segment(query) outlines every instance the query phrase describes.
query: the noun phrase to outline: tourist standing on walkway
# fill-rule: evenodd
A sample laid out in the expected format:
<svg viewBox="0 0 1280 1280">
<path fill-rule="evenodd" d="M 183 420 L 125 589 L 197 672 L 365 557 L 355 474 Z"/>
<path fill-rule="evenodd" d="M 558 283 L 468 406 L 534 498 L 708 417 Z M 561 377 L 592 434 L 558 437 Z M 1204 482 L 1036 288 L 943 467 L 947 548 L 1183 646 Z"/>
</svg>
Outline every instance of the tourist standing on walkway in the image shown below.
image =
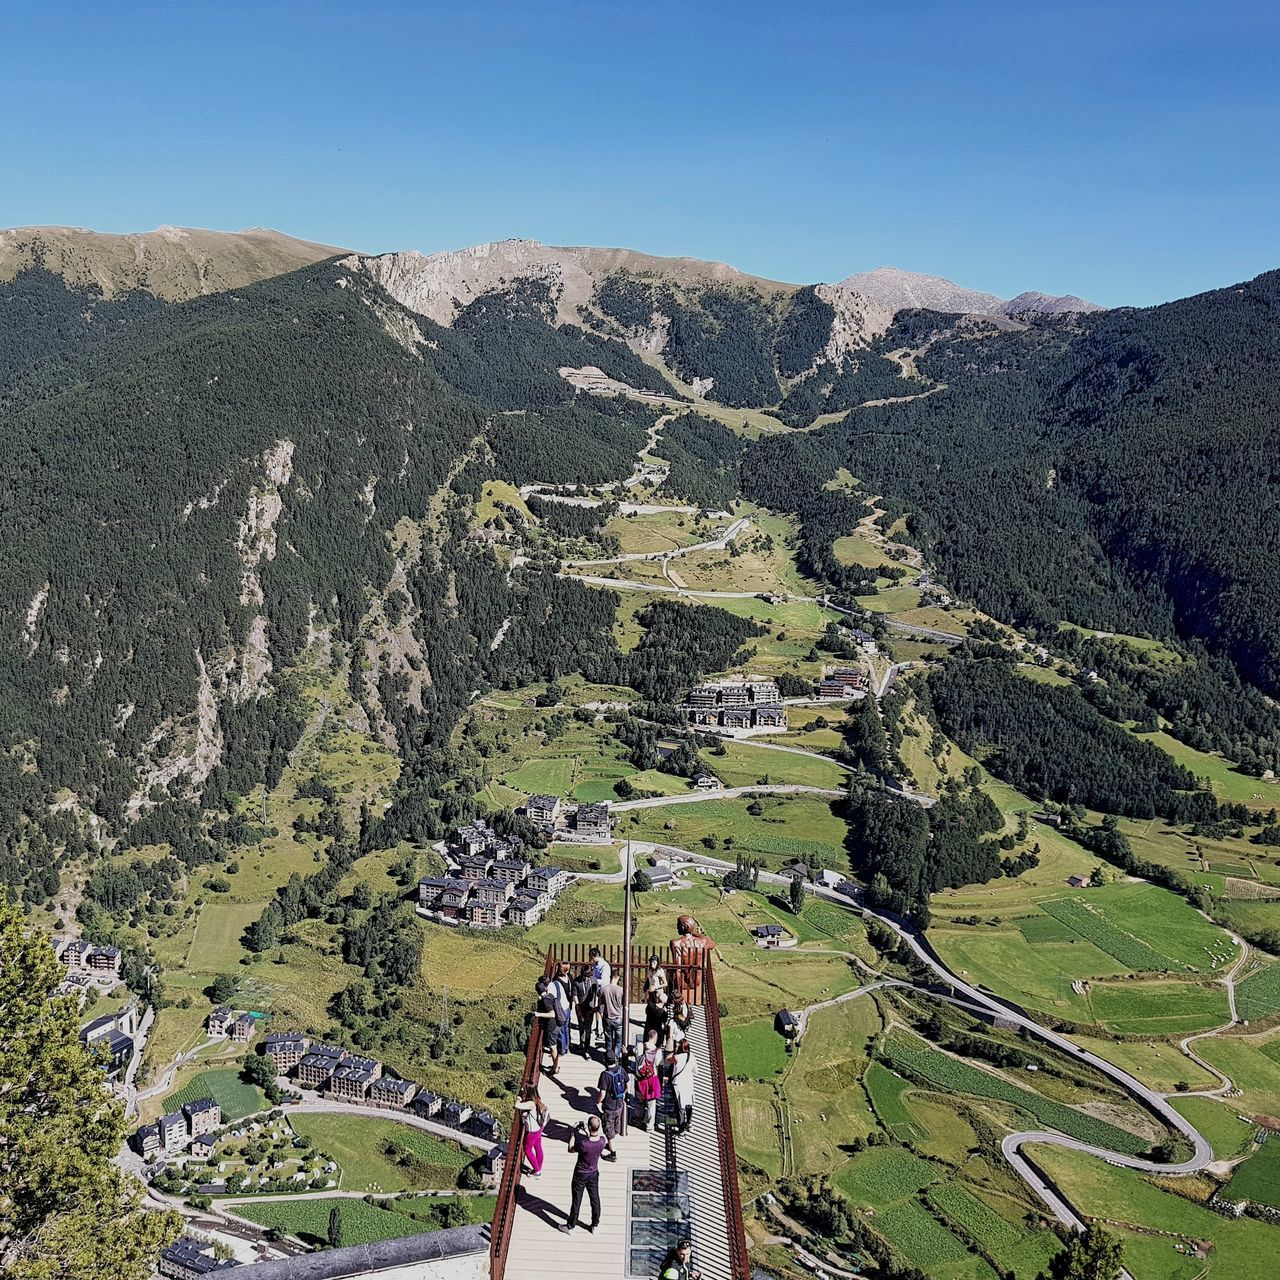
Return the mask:
<svg viewBox="0 0 1280 1280">
<path fill-rule="evenodd" d="M 694 1096 L 694 1085 L 697 1069 L 697 1060 L 687 1039 L 682 1039 L 677 1045 L 674 1052 L 668 1060 L 671 1073 L 671 1081 L 679 1116 L 677 1134 L 684 1134 L 691 1125 Z"/>
<path fill-rule="evenodd" d="M 605 1068 L 597 1081 L 596 1101 L 601 1113 L 604 1133 L 610 1144 L 610 1154 L 607 1158 L 617 1158 L 612 1149 L 612 1141 L 621 1136 L 624 1121 L 628 1080 L 625 1070 L 620 1066 L 615 1055 L 608 1055 Z"/>
<path fill-rule="evenodd" d="M 682 1040 L 686 1040 L 693 1016 L 693 1010 L 688 1001 L 681 996 L 676 1002 L 671 1011 L 671 1019 L 669 1032 L 670 1042 L 673 1047 Z"/>
<path fill-rule="evenodd" d="M 650 1031 L 636 1064 L 636 1096 L 638 1101 L 644 1105 L 644 1116 L 639 1126 L 647 1132 L 655 1127 L 657 1104 L 662 1095 L 662 1085 L 660 1071 L 663 1060 L 657 1034 Z"/>
<path fill-rule="evenodd" d="M 530 1173 L 535 1177 L 541 1177 L 544 1160 L 542 1141 L 549 1110 L 540 1098 L 535 1084 L 527 1084 L 522 1087 L 519 1101 L 515 1105 L 515 1109 L 522 1113 L 525 1131 L 523 1149 Z"/>
<path fill-rule="evenodd" d="M 560 1055 L 559 1018 L 558 1006 L 550 983 L 543 977 L 536 982 L 537 1001 L 533 1014 L 534 1021 L 541 1023 L 543 1048 L 549 1052 L 551 1060 L 549 1071 L 549 1075 L 553 1077 L 557 1076 Z"/>
<path fill-rule="evenodd" d="M 557 1007 L 557 1018 L 556 1027 L 559 1055 L 567 1055 L 570 1051 L 570 1044 L 572 1009 L 571 979 L 569 965 L 563 961 L 559 966 L 556 977 L 551 980 L 551 991 Z"/>
<path fill-rule="evenodd" d="M 669 1012 L 667 1006 L 667 997 L 664 991 L 656 990 L 650 994 L 646 1007 L 645 1022 L 645 1034 L 647 1039 L 650 1032 L 655 1032 L 660 1043 L 665 1041 L 669 1019 Z"/>
<path fill-rule="evenodd" d="M 577 1155 L 571 1183 L 571 1201 L 566 1223 L 559 1230 L 567 1233 L 578 1225 L 582 1199 L 585 1191 L 591 1205 L 592 1219 L 586 1230 L 594 1232 L 600 1221 L 601 1210 L 599 1190 L 599 1162 L 609 1143 L 602 1131 L 602 1124 L 599 1116 L 591 1116 L 585 1125 L 579 1122 L 568 1141 L 568 1151 Z"/>
<path fill-rule="evenodd" d="M 601 1011 L 604 1023 L 604 1050 L 607 1059 L 610 1055 L 620 1059 L 623 1051 L 625 1035 L 626 1009 L 625 997 L 617 978 L 615 974 L 602 989 L 602 1007 Z"/>
<path fill-rule="evenodd" d="M 648 960 L 648 970 L 645 976 L 644 994 L 646 998 L 655 991 L 662 991 L 665 995 L 668 990 L 668 980 L 667 975 L 657 956 L 653 955 Z"/>
<path fill-rule="evenodd" d="M 591 977 L 595 987 L 595 1016 L 602 1018 L 603 998 L 603 988 L 612 982 L 612 967 L 603 957 L 599 948 L 593 946 L 589 952 L 589 960 L 591 967 Z"/>
<path fill-rule="evenodd" d="M 702 1273 L 692 1267 L 692 1243 L 688 1240 L 683 1240 L 669 1251 L 659 1272 L 659 1280 L 701 1280 Z"/>
<path fill-rule="evenodd" d="M 599 992 L 591 973 L 590 965 L 581 965 L 572 980 L 572 995 L 577 1018 L 579 1033 L 579 1051 L 584 1058 L 589 1058 L 594 1036 L 593 1031 Z"/>
</svg>

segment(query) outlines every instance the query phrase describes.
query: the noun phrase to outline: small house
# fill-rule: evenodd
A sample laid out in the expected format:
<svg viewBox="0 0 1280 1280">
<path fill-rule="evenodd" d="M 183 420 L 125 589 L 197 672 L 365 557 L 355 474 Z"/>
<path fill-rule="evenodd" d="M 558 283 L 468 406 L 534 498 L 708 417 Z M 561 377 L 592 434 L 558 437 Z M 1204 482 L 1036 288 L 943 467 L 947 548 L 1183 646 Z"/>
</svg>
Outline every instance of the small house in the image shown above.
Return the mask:
<svg viewBox="0 0 1280 1280">
<path fill-rule="evenodd" d="M 134 1144 L 136 1152 L 145 1158 L 155 1154 L 161 1150 L 163 1145 L 158 1126 L 154 1124 L 146 1124 L 139 1127 L 134 1134 Z"/>
<path fill-rule="evenodd" d="M 472 1114 L 472 1109 L 469 1104 L 453 1100 L 449 1100 L 444 1102 L 440 1110 L 439 1116 L 441 1123 L 453 1129 L 462 1130 Z"/>
<path fill-rule="evenodd" d="M 483 1185 L 487 1187 L 495 1187 L 501 1181 L 506 1155 L 505 1147 L 498 1145 L 494 1145 L 479 1158 L 478 1165 Z"/>
<path fill-rule="evenodd" d="M 1073 888 L 1083 888 L 1089 886 L 1089 880 L 1079 875 L 1073 875 L 1068 877 L 1066 883 Z"/>
<path fill-rule="evenodd" d="M 206 1028 L 209 1035 L 214 1036 L 226 1036 L 234 1017 L 232 1010 L 224 1005 L 213 1010 L 208 1016 L 206 1023 Z"/>
<path fill-rule="evenodd" d="M 256 1020 L 251 1014 L 246 1012 L 237 1017 L 230 1025 L 229 1030 L 230 1039 L 235 1043 L 246 1044 L 251 1040 L 256 1031 L 257 1024 Z"/>
<path fill-rule="evenodd" d="M 203 1135 L 193 1140 L 190 1148 L 192 1155 L 198 1158 L 208 1159 L 214 1152 L 216 1144 L 215 1139 L 209 1135 Z"/>
<path fill-rule="evenodd" d="M 799 1037 L 802 1027 L 799 1017 L 793 1012 L 787 1009 L 782 1009 L 776 1013 L 774 1022 L 775 1030 L 782 1037 L 789 1042 L 795 1042 Z"/>
<path fill-rule="evenodd" d="M 692 778 L 694 789 L 701 791 L 711 791 L 721 789 L 723 784 L 716 775 L 705 772 L 699 772 Z"/>
<path fill-rule="evenodd" d="M 526 928 L 531 927 L 537 923 L 541 917 L 543 909 L 543 905 L 539 898 L 521 893 L 514 897 L 507 905 L 506 912 L 507 919 L 512 923 Z"/>
</svg>

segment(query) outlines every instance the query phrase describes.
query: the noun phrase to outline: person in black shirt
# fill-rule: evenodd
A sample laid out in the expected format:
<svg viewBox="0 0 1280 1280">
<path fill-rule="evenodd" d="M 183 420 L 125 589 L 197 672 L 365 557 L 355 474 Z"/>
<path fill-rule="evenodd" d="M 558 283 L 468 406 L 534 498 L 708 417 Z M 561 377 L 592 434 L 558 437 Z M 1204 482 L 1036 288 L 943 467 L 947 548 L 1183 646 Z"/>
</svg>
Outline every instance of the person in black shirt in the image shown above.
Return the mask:
<svg viewBox="0 0 1280 1280">
<path fill-rule="evenodd" d="M 681 1242 L 669 1251 L 659 1273 L 660 1280 L 701 1280 L 701 1272 L 691 1267 L 692 1245 L 690 1241 L 686 1240 Z"/>
<path fill-rule="evenodd" d="M 601 1209 L 599 1190 L 599 1162 L 608 1144 L 608 1139 L 603 1135 L 600 1117 L 592 1115 L 585 1125 L 580 1122 L 575 1128 L 569 1140 L 568 1150 L 578 1156 L 571 1181 L 571 1203 L 567 1221 L 559 1230 L 567 1233 L 577 1226 L 584 1190 L 590 1202 L 592 1213 L 592 1220 L 586 1229 L 593 1233 L 600 1223 Z"/>
</svg>

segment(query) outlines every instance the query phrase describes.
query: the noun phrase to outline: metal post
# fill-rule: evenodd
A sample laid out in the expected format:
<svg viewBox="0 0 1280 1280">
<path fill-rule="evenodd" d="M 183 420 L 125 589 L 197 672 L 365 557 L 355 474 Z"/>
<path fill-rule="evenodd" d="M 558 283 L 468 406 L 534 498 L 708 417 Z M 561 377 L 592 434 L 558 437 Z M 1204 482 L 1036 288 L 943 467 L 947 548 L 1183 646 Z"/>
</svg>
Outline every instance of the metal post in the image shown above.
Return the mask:
<svg viewBox="0 0 1280 1280">
<path fill-rule="evenodd" d="M 623 1045 L 624 1049 L 630 1033 L 631 969 L 632 935 L 631 904 L 632 900 L 632 881 L 633 873 L 631 840 L 627 839 L 624 863 L 624 915 L 623 970 L 622 988 L 624 1001 L 623 1012 Z M 628 1107 L 624 1104 L 622 1122 L 622 1136 L 626 1135 L 628 1123 Z"/>
</svg>

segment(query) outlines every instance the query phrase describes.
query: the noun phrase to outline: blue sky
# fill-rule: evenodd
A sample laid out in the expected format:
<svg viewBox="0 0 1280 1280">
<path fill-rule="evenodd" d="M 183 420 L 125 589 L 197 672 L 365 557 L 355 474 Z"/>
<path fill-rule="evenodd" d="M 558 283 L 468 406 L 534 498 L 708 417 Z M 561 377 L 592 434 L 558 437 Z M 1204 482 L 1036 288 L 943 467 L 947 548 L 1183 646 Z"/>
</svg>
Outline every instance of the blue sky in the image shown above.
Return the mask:
<svg viewBox="0 0 1280 1280">
<path fill-rule="evenodd" d="M 1108 305 L 1155 302 L 1250 277 L 1280 264 L 1280 7 L 1273 3 L 1017 1 L 869 4 L 856 0 L 540 0 L 443 3 L 140 2 L 136 0 L 10 0 L 0 41 L 0 225 L 72 224 L 125 232 L 168 223 L 229 229 L 258 224 L 361 251 L 450 248 L 511 236 L 722 259 L 755 274 L 795 281 L 829 280 L 889 262 L 1009 296 L 1025 288 L 1077 293 Z"/>
</svg>

